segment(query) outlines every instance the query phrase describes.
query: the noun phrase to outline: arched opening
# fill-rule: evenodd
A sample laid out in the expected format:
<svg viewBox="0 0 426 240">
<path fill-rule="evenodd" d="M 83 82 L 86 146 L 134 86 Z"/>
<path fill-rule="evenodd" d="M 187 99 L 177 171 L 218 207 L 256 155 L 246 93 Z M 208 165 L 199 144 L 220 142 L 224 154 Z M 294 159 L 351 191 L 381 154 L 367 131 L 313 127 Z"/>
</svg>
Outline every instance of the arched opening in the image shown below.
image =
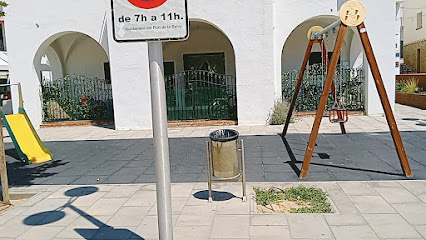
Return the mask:
<svg viewBox="0 0 426 240">
<path fill-rule="evenodd" d="M 358 34 L 354 34 L 352 29 L 348 27 L 339 59 L 334 80 L 338 97 L 342 103 L 347 109 L 360 111 L 364 110 L 364 90 L 363 55 L 362 46 Z M 312 26 L 320 26 L 324 28 L 338 20 L 338 16 L 318 16 L 307 20 L 296 27 L 291 33 L 287 39 L 282 50 L 281 61 L 282 86 L 283 98 L 290 100 L 294 91 L 294 89 L 305 54 L 308 43 L 307 33 Z M 323 58 L 320 44 L 314 44 L 310 54 L 307 68 L 306 68 L 303 82 L 296 106 L 296 111 L 315 111 L 318 105 L 327 72 L 326 67 L 322 60 Z M 325 35 L 324 44 L 328 53 L 328 60 L 332 56 L 339 28 L 338 26 Z M 329 106 L 333 105 L 333 101 L 330 96 Z"/>
<path fill-rule="evenodd" d="M 235 71 L 235 56 L 233 47 L 229 39 L 221 30 L 209 23 L 199 20 L 190 20 L 190 36 L 186 41 L 178 42 L 167 42 L 163 44 L 165 74 L 166 78 L 166 83 L 168 114 L 169 120 L 195 120 L 199 119 L 222 120 L 237 120 L 237 105 Z"/>
<path fill-rule="evenodd" d="M 43 122 L 78 120 L 96 120 L 113 121 L 114 117 L 113 112 L 112 91 L 108 56 L 105 50 L 97 41 L 85 34 L 76 32 L 64 32 L 53 36 L 45 41 L 39 48 L 34 59 L 34 67 L 40 80 L 43 115 Z"/>
</svg>

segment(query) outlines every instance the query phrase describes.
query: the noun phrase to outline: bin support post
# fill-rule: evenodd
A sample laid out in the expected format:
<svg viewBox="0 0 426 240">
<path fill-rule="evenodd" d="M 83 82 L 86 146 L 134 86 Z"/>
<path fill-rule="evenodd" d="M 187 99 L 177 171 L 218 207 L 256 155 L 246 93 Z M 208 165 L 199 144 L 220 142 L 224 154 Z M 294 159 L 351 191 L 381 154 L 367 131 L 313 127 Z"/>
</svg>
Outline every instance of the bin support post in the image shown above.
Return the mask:
<svg viewBox="0 0 426 240">
<path fill-rule="evenodd" d="M 241 165 L 242 173 L 242 183 L 243 193 L 243 197 L 242 199 L 244 203 L 246 200 L 246 183 L 245 168 L 245 164 L 244 147 L 244 141 L 242 138 L 240 141 L 241 149 L 240 147 L 241 155 L 241 161 L 242 167 Z"/>
<path fill-rule="evenodd" d="M 212 177 L 211 169 L 211 165 L 210 148 L 210 142 L 208 141 L 206 141 L 206 151 L 207 165 L 208 183 L 208 201 L 211 202 L 212 202 L 212 188 L 211 175 Z"/>
<path fill-rule="evenodd" d="M 222 129 L 210 133 L 210 140 L 206 142 L 206 154 L 208 185 L 208 201 L 212 203 L 212 182 L 221 182 L 236 181 L 242 183 L 242 201 L 246 202 L 247 197 L 246 184 L 245 165 L 244 146 L 244 142 L 242 139 L 238 139 L 239 134 L 237 131 L 228 129 Z"/>
</svg>

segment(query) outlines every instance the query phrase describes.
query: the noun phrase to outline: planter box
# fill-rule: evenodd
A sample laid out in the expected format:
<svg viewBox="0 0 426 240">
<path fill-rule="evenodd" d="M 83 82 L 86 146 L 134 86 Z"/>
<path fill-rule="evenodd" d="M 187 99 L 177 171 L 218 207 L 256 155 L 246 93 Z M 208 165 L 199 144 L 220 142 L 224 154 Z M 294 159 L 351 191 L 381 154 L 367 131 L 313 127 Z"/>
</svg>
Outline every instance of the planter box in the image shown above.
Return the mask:
<svg viewBox="0 0 426 240">
<path fill-rule="evenodd" d="M 418 87 L 423 89 L 426 90 L 426 74 L 424 73 L 419 73 L 417 74 L 405 74 L 397 75 L 396 77 L 396 81 L 399 82 L 405 82 L 413 78 L 417 79 L 418 81 Z"/>
<path fill-rule="evenodd" d="M 412 94 L 408 93 L 396 92 L 396 102 L 401 104 L 416 107 L 425 110 L 426 108 L 426 94 Z"/>
</svg>

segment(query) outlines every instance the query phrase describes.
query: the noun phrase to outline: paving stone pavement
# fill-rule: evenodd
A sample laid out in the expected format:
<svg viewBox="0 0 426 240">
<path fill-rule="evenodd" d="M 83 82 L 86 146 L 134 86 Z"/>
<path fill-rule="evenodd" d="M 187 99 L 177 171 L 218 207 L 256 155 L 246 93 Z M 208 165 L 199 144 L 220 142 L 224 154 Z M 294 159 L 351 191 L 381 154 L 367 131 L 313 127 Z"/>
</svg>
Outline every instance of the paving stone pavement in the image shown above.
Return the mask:
<svg viewBox="0 0 426 240">
<path fill-rule="evenodd" d="M 13 145 L 6 136 L 6 150 L 10 185 L 54 184 L 58 185 L 75 184 L 100 184 L 155 183 L 154 169 L 152 131 L 116 131 L 109 128 L 97 127 L 60 127 L 58 128 L 43 128 L 38 131 L 46 145 L 53 153 L 55 161 L 37 165 L 23 165 L 19 160 Z M 308 175 L 307 181 L 401 180 L 406 178 L 402 173 L 400 165 L 384 116 L 351 116 L 347 125 L 348 135 L 339 134 L 339 126 L 323 120 Z M 300 171 L 311 129 L 313 117 L 303 117 L 290 125 L 289 133 L 283 138 L 279 135 L 283 126 L 229 126 L 229 128 L 237 129 L 245 143 L 245 149 L 247 180 L 251 182 L 277 182 L 298 181 L 298 175 Z M 221 127 L 189 127 L 187 128 L 170 128 L 170 157 L 172 182 L 203 182 L 207 181 L 205 144 L 209 133 Z M 416 180 L 426 180 L 426 111 L 400 105 L 396 105 L 396 117 L 410 163 Z"/>
<path fill-rule="evenodd" d="M 237 183 L 213 183 L 214 200 L 211 204 L 207 200 L 207 190 L 204 146 L 208 133 L 221 127 L 169 128 L 172 182 L 172 203 L 174 230 L 174 239 L 221 240 L 232 239 L 426 239 L 426 112 L 396 104 L 396 117 L 415 177 L 407 180 L 402 174 L 384 116 L 352 116 L 347 127 L 348 133 L 345 137 L 339 134 L 338 126 L 323 121 L 313 160 L 307 180 L 301 182 L 297 178 L 313 119 L 309 117 L 299 119 L 290 126 L 289 134 L 283 140 L 278 134 L 283 126 L 254 126 L 248 127 L 230 126 L 239 131 L 246 143 L 246 160 L 249 195 L 247 202 L 241 202 L 241 185 Z M 0 240 L 5 239 L 158 239 L 155 184 L 151 131 L 116 131 L 108 128 L 94 127 L 63 127 L 40 129 L 38 133 L 55 155 L 55 161 L 45 164 L 25 166 L 16 159 L 16 152 L 6 136 L 7 162 L 12 194 L 35 194 L 30 198 L 0 216 Z M 288 187 L 301 184 L 320 187 L 325 190 L 335 211 L 329 214 L 257 214 L 254 206 L 253 187 L 268 188 L 272 186 Z"/>
<path fill-rule="evenodd" d="M 426 194 L 426 181 L 397 181 L 384 181 L 304 182 L 304 186 L 315 186 L 326 190 L 333 207 L 333 213 L 321 214 L 262 214 L 256 212 L 253 187 L 267 188 L 272 186 L 281 187 L 295 186 L 301 183 L 275 183 L 261 182 L 248 184 L 249 196 L 246 202 L 241 201 L 241 185 L 237 183 L 213 183 L 214 201 L 210 203 L 207 200 L 206 183 L 172 183 L 172 203 L 173 209 L 174 239 L 196 240 L 231 239 L 281 239 L 334 239 L 338 240 L 359 239 L 426 239 L 426 199 L 420 197 L 419 193 Z M 0 215 L 0 239 L 64 240 L 69 239 L 142 239 L 149 240 L 158 239 L 155 193 L 155 184 L 138 184 L 62 185 L 36 185 L 11 188 L 11 194 L 31 193 L 36 195 Z M 384 189 L 391 191 L 401 191 L 415 197 L 407 198 L 402 194 L 396 197 L 386 193 Z M 365 204 L 374 204 L 373 208 L 366 208 Z"/>
</svg>

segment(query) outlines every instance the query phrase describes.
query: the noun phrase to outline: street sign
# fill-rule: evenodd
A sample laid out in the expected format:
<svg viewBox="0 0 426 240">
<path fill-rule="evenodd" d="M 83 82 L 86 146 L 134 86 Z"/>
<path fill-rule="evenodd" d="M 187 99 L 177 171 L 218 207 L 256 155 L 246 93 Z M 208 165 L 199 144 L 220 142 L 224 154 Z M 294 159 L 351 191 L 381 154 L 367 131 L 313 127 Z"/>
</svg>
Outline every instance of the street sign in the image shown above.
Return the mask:
<svg viewBox="0 0 426 240">
<path fill-rule="evenodd" d="M 187 38 L 189 34 L 189 21 L 187 11 L 187 5 L 186 0 L 111 0 L 112 8 L 113 32 L 114 39 L 118 42 L 135 41 L 158 41 L 183 40 Z"/>
</svg>

